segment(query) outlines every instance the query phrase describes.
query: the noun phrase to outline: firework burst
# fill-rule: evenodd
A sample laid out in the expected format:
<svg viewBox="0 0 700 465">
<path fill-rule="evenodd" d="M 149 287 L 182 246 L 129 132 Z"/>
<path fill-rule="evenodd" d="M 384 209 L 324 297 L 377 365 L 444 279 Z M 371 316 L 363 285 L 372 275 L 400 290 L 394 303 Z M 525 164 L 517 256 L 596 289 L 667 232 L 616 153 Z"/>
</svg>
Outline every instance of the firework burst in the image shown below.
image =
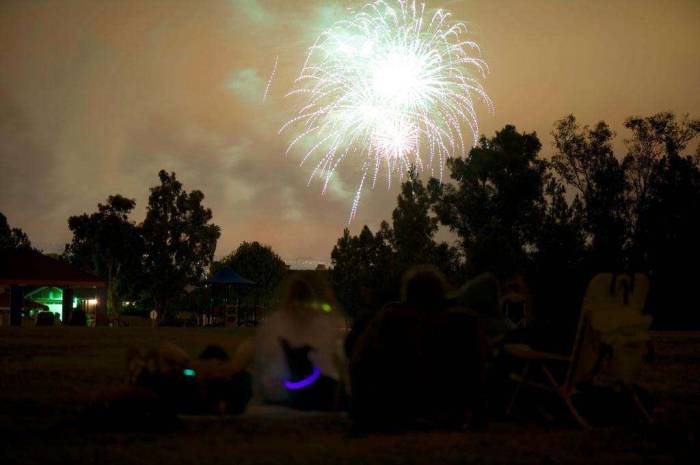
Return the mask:
<svg viewBox="0 0 700 465">
<path fill-rule="evenodd" d="M 464 23 L 452 21 L 450 13 L 442 9 L 428 13 L 424 4 L 402 0 L 378 0 L 366 4 L 347 19 L 337 22 L 319 36 L 309 52 L 293 89 L 287 96 L 297 96 L 301 102 L 299 112 L 280 129 L 280 133 L 288 129 L 298 131 L 287 149 L 287 154 L 299 145 L 305 147 L 301 165 L 312 159 L 315 164 L 308 181 L 317 176 L 323 179 L 323 193 L 341 162 L 352 160 L 360 166 L 361 176 L 351 209 L 350 220 L 355 216 L 363 186 L 374 187 L 381 172 L 385 173 L 389 187 L 393 176 L 402 176 L 411 166 L 434 173 L 434 164 L 438 165 L 441 179 L 446 158 L 464 154 L 477 140 L 479 131 L 474 101 L 483 101 L 492 110 L 492 104 L 481 83 L 488 71 L 477 44 L 463 38 L 468 30 Z M 466 143 L 464 133 L 470 134 Z"/>
</svg>

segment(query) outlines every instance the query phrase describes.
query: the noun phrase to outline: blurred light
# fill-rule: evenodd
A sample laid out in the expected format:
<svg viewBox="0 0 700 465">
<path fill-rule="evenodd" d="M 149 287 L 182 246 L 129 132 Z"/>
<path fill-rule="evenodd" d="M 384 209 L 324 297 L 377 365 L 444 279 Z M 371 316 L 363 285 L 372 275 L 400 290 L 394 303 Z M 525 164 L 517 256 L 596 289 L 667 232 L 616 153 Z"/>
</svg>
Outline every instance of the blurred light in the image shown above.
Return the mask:
<svg viewBox="0 0 700 465">
<path fill-rule="evenodd" d="M 309 386 L 315 382 L 319 378 L 321 373 L 318 367 L 314 366 L 311 374 L 307 377 L 299 381 L 294 382 L 288 380 L 284 380 L 284 385 L 287 389 L 292 390 L 297 390 L 305 388 Z"/>
</svg>

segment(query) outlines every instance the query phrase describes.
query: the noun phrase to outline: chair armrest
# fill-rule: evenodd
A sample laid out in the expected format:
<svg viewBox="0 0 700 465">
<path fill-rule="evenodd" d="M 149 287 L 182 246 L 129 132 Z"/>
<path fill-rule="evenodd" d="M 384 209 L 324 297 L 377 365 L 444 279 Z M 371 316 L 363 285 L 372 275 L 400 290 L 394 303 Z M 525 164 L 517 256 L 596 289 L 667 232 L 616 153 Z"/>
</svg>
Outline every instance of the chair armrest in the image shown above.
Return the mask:
<svg viewBox="0 0 700 465">
<path fill-rule="evenodd" d="M 507 353 L 517 358 L 527 360 L 545 360 L 567 362 L 571 362 L 571 356 L 546 352 L 538 351 L 525 344 L 505 344 L 504 349 Z"/>
</svg>

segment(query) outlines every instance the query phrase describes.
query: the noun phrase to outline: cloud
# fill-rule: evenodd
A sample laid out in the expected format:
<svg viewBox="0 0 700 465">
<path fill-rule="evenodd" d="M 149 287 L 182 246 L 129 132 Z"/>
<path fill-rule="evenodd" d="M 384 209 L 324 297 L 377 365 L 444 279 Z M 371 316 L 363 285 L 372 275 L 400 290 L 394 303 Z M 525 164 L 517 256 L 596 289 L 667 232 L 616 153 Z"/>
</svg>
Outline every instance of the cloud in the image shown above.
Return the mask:
<svg viewBox="0 0 700 465">
<path fill-rule="evenodd" d="M 225 88 L 244 101 L 250 103 L 261 102 L 266 84 L 258 74 L 256 69 L 251 68 L 236 70 L 225 84 Z"/>
<path fill-rule="evenodd" d="M 125 0 L 121 2 L 76 1 L 72 2 L 0 2 L 0 187 L 0 208 L 10 221 L 26 230 L 33 241 L 48 250 L 59 251 L 69 238 L 67 216 L 92 210 L 110 194 L 119 193 L 137 199 L 137 221 L 143 218 L 149 187 L 156 184 L 158 169 L 174 170 L 187 189 L 201 189 L 223 233 L 217 255 L 228 253 L 243 240 L 266 242 L 286 258 L 305 257 L 326 258 L 345 226 L 359 177 L 359 163 L 347 159 L 331 181 L 325 196 L 320 194 L 322 181 L 308 179 L 314 165 L 313 160 L 299 167 L 305 145 L 283 155 L 294 132 L 276 133 L 296 110 L 294 99 L 284 99 L 315 36 L 345 14 L 345 1 L 234 0 L 220 1 Z M 492 67 L 486 86 L 497 104 L 496 116 L 481 111 L 482 132 L 489 134 L 508 122 L 542 135 L 546 154 L 552 122 L 570 111 L 589 123 L 605 118 L 615 127 L 629 114 L 643 114 L 668 109 L 683 113 L 700 109 L 700 98 L 694 78 L 700 74 L 700 49 L 694 46 L 700 6 L 697 2 L 678 2 L 671 6 L 610 1 L 594 10 L 574 2 L 475 1 L 449 4 L 456 17 L 477 24 L 484 57 Z M 397 183 L 388 191 L 382 177 L 373 192 L 366 188 L 352 230 L 357 231 L 366 223 L 375 228 L 382 219 L 389 219 L 398 193 Z M 280 57 L 276 76 L 265 104 L 261 99 L 276 56 Z M 602 35 L 590 35 L 590 24 L 598 24 Z"/>
<path fill-rule="evenodd" d="M 248 20 L 258 25 L 273 25 L 276 21 L 274 16 L 256 0 L 231 0 L 235 13 L 243 13 Z"/>
<path fill-rule="evenodd" d="M 59 162 L 49 148 L 41 140 L 37 132 L 28 121 L 26 116 L 10 98 L 0 92 L 0 171 L 2 178 L 0 185 L 0 209 L 7 217 L 12 226 L 21 228 L 27 232 L 41 231 L 47 224 L 64 224 L 67 219 L 64 201 L 69 196 L 56 176 Z M 59 242 L 47 237 L 39 237 L 34 246 L 54 249 L 63 245 Z"/>
</svg>

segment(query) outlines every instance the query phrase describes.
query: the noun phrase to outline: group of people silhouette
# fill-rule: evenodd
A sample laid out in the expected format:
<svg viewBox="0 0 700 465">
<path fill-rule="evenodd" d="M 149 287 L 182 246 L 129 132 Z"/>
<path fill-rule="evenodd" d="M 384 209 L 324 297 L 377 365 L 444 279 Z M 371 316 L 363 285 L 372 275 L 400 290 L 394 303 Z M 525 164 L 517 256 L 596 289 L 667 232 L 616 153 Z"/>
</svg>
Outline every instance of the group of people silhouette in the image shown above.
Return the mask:
<svg viewBox="0 0 700 465">
<path fill-rule="evenodd" d="M 537 367 L 541 378 L 581 426 L 589 426 L 572 401 L 574 393 L 592 393 L 599 410 L 613 411 L 622 392 L 644 419 L 649 420 L 649 406 L 634 381 L 649 340 L 647 333 L 650 318 L 641 314 L 648 287 L 647 277 L 602 272 L 592 279 L 582 304 L 574 342 L 568 354 L 550 352 L 533 343 L 543 339 L 542 332 L 516 328 L 500 309 L 504 300 L 501 285 L 494 275 L 482 275 L 451 291 L 443 274 L 435 266 L 413 266 L 402 278 L 399 301 L 389 303 L 350 324 L 325 280 L 311 274 L 295 273 L 282 285 L 278 308 L 255 330 L 255 337 L 240 343 L 231 357 L 220 347 L 208 347 L 197 360 L 190 360 L 184 351 L 171 345 L 147 352 L 131 351 L 127 357 L 130 385 L 145 388 L 168 412 L 243 413 L 250 403 L 279 405 L 306 411 L 348 411 L 355 432 L 394 431 L 421 429 L 480 429 L 491 414 L 510 414 L 522 387 L 530 381 L 527 367 Z M 598 391 L 591 381 L 607 377 L 615 391 Z M 141 391 L 131 390 L 129 396 L 141 396 Z"/>
<path fill-rule="evenodd" d="M 477 426 L 484 420 L 485 365 L 490 353 L 486 336 L 482 330 L 477 313 L 459 304 L 457 299 L 448 297 L 446 279 L 435 266 L 419 266 L 408 271 L 402 280 L 401 301 L 386 304 L 369 318 L 356 321 L 347 335 L 342 330 L 346 322 L 334 301 L 329 311 L 318 310 L 317 301 L 332 301 L 329 290 L 324 288 L 322 297 L 310 282 L 300 278 L 292 278 L 278 311 L 269 317 L 256 336 L 255 380 L 263 401 L 284 404 L 295 408 L 319 410 L 348 409 L 357 430 L 393 430 L 426 426 L 454 427 Z"/>
</svg>

